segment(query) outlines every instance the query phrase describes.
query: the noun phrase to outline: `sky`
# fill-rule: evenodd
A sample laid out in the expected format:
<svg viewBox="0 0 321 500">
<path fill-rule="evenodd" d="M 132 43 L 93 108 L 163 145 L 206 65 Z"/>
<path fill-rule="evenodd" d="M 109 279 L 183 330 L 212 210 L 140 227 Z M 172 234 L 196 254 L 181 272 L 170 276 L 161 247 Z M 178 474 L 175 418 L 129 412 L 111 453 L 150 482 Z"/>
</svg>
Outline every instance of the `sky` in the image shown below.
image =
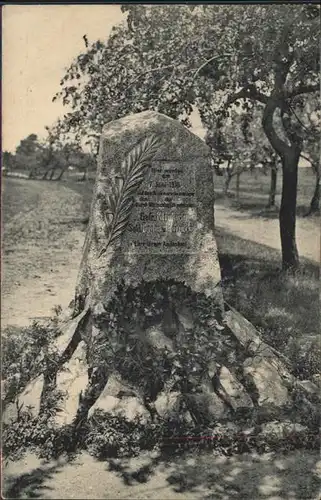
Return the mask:
<svg viewBox="0 0 321 500">
<path fill-rule="evenodd" d="M 89 42 L 106 39 L 109 35 L 112 27 L 124 18 L 119 5 L 52 5 L 7 5 L 3 7 L 2 112 L 2 150 L 14 151 L 21 140 L 33 132 L 41 138 L 47 136 L 44 127 L 51 124 L 60 116 L 69 110 L 58 101 L 52 102 L 52 98 L 60 88 L 59 82 L 73 59 L 85 50 L 83 35 L 87 35 Z M 194 132 L 202 134 L 201 125 L 198 115 L 193 115 Z"/>
<path fill-rule="evenodd" d="M 67 111 L 61 103 L 52 103 L 52 97 L 60 88 L 59 83 L 67 68 L 74 58 L 85 49 L 83 37 L 85 33 L 90 42 L 107 38 L 113 26 L 124 18 L 119 5 L 50 5 L 7 5 L 3 7 L 2 111 L 2 150 L 14 151 L 21 139 L 32 133 L 45 137 L 44 127 L 51 124 L 61 115 Z"/>
</svg>

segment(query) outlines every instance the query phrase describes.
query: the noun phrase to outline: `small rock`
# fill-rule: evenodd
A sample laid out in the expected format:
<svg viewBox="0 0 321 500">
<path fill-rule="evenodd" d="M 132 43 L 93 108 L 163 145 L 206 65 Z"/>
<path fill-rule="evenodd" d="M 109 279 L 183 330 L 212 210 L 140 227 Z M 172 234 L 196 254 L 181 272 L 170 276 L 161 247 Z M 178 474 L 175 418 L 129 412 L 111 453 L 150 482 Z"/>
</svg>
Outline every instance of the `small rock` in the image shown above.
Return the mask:
<svg viewBox="0 0 321 500">
<path fill-rule="evenodd" d="M 240 408 L 244 407 L 249 408 L 253 407 L 253 403 L 252 400 L 245 390 L 241 383 L 237 381 L 237 380 L 224 365 L 221 369 L 219 378 L 221 383 L 227 394 L 232 401 L 234 408 Z"/>
<path fill-rule="evenodd" d="M 219 397 L 214 393 L 208 393 L 204 392 L 203 394 L 188 395 L 188 407 L 197 419 L 198 415 L 200 415 L 202 419 L 209 420 L 207 421 L 211 422 L 218 420 L 225 417 L 229 414 L 229 409 Z"/>
<path fill-rule="evenodd" d="M 62 425 L 71 424 L 75 417 L 79 406 L 79 400 L 81 392 L 85 389 L 88 383 L 88 366 L 86 361 L 85 342 L 80 342 L 70 361 L 64 365 L 64 369 L 57 374 L 56 386 L 57 390 L 61 391 L 66 394 L 60 406 L 61 411 L 56 414 L 55 421 L 58 425 Z"/>
<path fill-rule="evenodd" d="M 181 398 L 181 394 L 178 392 L 168 392 L 170 393 L 161 392 L 157 398 L 155 402 L 155 407 L 157 412 L 160 417 L 165 419 L 175 417 L 173 416 L 178 416 L 180 408 Z"/>
<path fill-rule="evenodd" d="M 316 384 L 309 380 L 304 380 L 300 381 L 297 381 L 296 386 L 300 389 L 301 389 L 306 393 L 312 395 L 319 396 L 320 398 L 320 389 Z"/>
<path fill-rule="evenodd" d="M 138 396 L 132 396 L 134 395 L 118 397 L 116 396 L 120 394 L 129 394 L 135 392 L 132 388 L 119 374 L 115 373 L 110 376 L 106 385 L 98 398 L 92 407 L 90 408 L 88 416 L 90 417 L 96 409 L 101 410 L 112 415 L 123 415 L 129 420 L 133 420 L 138 417 L 140 418 L 142 422 L 148 422 L 151 418 L 150 414 L 143 404 Z"/>
<path fill-rule="evenodd" d="M 9 404 L 4 411 L 2 416 L 2 420 L 4 423 L 8 423 L 17 419 L 18 413 L 18 407 L 20 407 L 22 411 L 29 407 L 33 417 L 37 417 L 39 413 L 40 407 L 40 400 L 44 382 L 44 378 L 42 374 L 37 377 L 37 378 L 30 382 L 21 394 L 17 398 L 15 402 Z"/>
<path fill-rule="evenodd" d="M 192 313 L 187 307 L 183 306 L 177 311 L 177 315 L 180 322 L 183 326 L 185 330 L 189 331 L 192 330 L 194 326 L 194 322 Z"/>
<path fill-rule="evenodd" d="M 316 374 L 311 377 L 313 382 L 316 386 L 318 386 L 319 389 L 321 389 L 321 374 Z"/>
<path fill-rule="evenodd" d="M 262 429 L 260 435 L 266 437 L 278 439 L 283 439 L 294 433 L 297 434 L 306 434 L 308 431 L 307 427 L 297 423 L 293 423 L 287 420 L 282 422 L 278 421 L 273 421 L 262 425 Z"/>
<path fill-rule="evenodd" d="M 139 418 L 142 423 L 146 423 L 152 419 L 148 411 L 138 399 L 139 398 L 131 397 L 121 399 L 111 396 L 104 391 L 103 391 L 97 400 L 91 408 L 90 408 L 88 416 L 90 418 L 96 409 L 101 410 L 113 416 L 119 416 L 126 417 L 128 421 L 132 421 Z"/>
<path fill-rule="evenodd" d="M 261 357 L 256 357 L 254 358 L 247 358 L 243 364 L 245 377 L 246 376 L 250 377 L 256 387 L 258 394 L 258 405 L 269 404 L 273 404 L 277 406 L 281 406 L 287 403 L 289 399 L 288 390 L 278 370 L 271 361 Z"/>
<path fill-rule="evenodd" d="M 162 328 L 159 324 L 158 326 L 153 326 L 146 330 L 145 335 L 147 340 L 150 344 L 153 347 L 157 349 L 166 349 L 166 348 L 171 351 L 173 351 L 173 344 L 172 340 L 165 335 L 162 330 Z"/>
<path fill-rule="evenodd" d="M 133 392 L 133 388 L 118 374 L 114 373 L 109 377 L 106 385 L 104 391 L 105 394 L 110 396 L 117 397 L 120 392 L 129 393 L 129 392 Z"/>
</svg>

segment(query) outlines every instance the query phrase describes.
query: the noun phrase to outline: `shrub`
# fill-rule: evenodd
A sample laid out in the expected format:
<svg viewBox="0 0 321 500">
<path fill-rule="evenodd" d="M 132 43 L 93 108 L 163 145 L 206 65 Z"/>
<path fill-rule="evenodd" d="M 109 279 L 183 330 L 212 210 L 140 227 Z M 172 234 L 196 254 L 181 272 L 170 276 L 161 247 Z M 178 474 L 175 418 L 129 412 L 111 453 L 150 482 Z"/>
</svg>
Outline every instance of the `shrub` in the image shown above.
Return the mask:
<svg viewBox="0 0 321 500">
<path fill-rule="evenodd" d="M 40 374 L 46 365 L 46 352 L 51 346 L 52 342 L 60 333 L 57 326 L 57 322 L 54 318 L 51 322 L 46 325 L 42 325 L 34 321 L 32 325 L 21 329 L 9 327 L 3 331 L 2 338 L 2 377 L 4 381 L 2 393 L 4 407 L 8 402 L 12 402 L 17 394 L 24 389 L 28 382 Z"/>
</svg>

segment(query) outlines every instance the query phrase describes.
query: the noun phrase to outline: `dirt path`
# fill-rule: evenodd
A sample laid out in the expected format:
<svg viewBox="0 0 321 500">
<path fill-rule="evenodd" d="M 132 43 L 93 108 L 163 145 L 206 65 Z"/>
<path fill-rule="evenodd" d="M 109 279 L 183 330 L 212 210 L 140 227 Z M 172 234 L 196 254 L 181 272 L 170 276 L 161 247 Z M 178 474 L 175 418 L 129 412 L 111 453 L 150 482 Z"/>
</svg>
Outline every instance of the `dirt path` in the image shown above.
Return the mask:
<svg viewBox="0 0 321 500">
<path fill-rule="evenodd" d="M 318 453 L 310 453 L 299 450 L 286 455 L 264 454 L 244 454 L 240 456 L 227 457 L 216 455 L 212 452 L 196 452 L 152 466 L 150 474 L 145 472 L 154 460 L 147 455 L 128 461 L 117 462 L 122 468 L 122 472 L 111 471 L 107 462 L 99 461 L 84 453 L 73 462 L 67 463 L 63 460 L 56 462 L 43 463 L 33 455 L 28 456 L 23 460 L 8 465 L 5 471 L 5 481 L 2 494 L 6 498 L 81 499 L 108 499 L 118 500 L 131 498 L 135 499 L 168 500 L 238 500 L 319 500 L 321 491 L 321 461 Z M 141 475 L 136 474 L 141 469 Z"/>
<path fill-rule="evenodd" d="M 64 242 L 64 250 L 48 248 L 26 247 L 15 249 L 10 255 L 4 258 L 3 267 L 3 286 L 1 322 L 3 328 L 10 324 L 18 326 L 26 326 L 34 320 L 41 319 L 51 316 L 55 306 L 67 307 L 73 297 L 79 265 L 83 236 L 82 232 L 72 231 Z M 22 271 L 21 265 L 25 266 Z M 10 280 L 9 284 L 6 279 Z"/>
<path fill-rule="evenodd" d="M 238 211 L 216 203 L 215 210 L 215 223 L 216 227 L 221 228 L 241 238 L 262 244 L 281 251 L 279 227 L 278 219 L 255 217 L 248 212 Z M 320 263 L 320 230 L 315 219 L 303 218 L 297 218 L 297 242 L 299 255 L 308 259 L 316 263 Z"/>
<path fill-rule="evenodd" d="M 6 181 L 3 207 L 4 217 L 4 230 L 1 277 L 2 283 L 1 320 L 2 329 L 9 325 L 26 326 L 34 319 L 41 319 L 52 315 L 52 309 L 58 305 L 66 307 L 73 297 L 84 237 L 84 204 L 82 195 L 61 184 L 10 179 Z"/>
</svg>

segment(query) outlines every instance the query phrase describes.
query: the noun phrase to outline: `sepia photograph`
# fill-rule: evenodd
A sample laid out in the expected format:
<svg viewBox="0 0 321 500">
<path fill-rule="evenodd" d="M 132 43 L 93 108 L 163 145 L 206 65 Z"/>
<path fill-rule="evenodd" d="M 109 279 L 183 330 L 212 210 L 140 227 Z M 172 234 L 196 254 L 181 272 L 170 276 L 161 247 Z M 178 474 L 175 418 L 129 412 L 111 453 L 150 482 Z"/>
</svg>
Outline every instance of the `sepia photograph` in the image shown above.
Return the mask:
<svg viewBox="0 0 321 500">
<path fill-rule="evenodd" d="M 321 9 L 318 1 L 218 2 L 207 3 L 45 3 L 13 4 L 2 2 L 1 275 L 1 494 L 3 499 L 321 500 L 320 186 L 321 182 L 321 102 L 320 97 Z"/>
</svg>

